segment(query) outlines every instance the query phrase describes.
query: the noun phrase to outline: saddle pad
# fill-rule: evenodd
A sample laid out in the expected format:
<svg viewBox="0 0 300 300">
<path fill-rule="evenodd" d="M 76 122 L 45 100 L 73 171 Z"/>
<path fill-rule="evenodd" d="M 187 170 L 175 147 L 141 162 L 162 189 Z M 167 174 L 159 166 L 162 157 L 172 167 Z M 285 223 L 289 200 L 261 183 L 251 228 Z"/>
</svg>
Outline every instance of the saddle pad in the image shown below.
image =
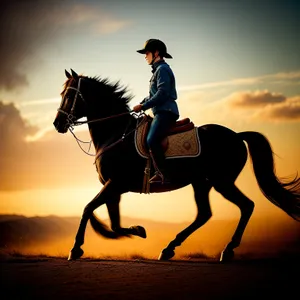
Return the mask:
<svg viewBox="0 0 300 300">
<path fill-rule="evenodd" d="M 184 132 L 175 133 L 167 137 L 168 141 L 168 147 L 165 154 L 166 159 L 176 158 L 193 157 L 199 156 L 201 152 L 201 146 L 198 134 L 197 128 L 196 127 L 192 129 Z M 149 157 L 149 153 L 145 145 L 147 122 L 145 122 L 139 126 L 135 132 L 135 143 L 136 149 L 140 156 L 147 158 Z"/>
</svg>

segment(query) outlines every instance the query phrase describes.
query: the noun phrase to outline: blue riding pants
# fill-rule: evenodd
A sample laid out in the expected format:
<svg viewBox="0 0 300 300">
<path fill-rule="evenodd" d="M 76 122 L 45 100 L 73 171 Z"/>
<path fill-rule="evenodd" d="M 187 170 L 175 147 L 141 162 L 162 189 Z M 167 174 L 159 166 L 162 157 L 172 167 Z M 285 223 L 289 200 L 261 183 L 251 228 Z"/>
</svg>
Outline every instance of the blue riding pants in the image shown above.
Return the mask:
<svg viewBox="0 0 300 300">
<path fill-rule="evenodd" d="M 164 153 L 161 147 L 161 143 L 163 139 L 167 136 L 168 132 L 172 126 L 174 126 L 178 117 L 177 115 L 169 112 L 160 112 L 154 115 L 147 137 L 147 145 L 150 151 L 151 150 L 154 157 L 159 168 L 164 168 L 163 164 L 164 162 Z"/>
</svg>

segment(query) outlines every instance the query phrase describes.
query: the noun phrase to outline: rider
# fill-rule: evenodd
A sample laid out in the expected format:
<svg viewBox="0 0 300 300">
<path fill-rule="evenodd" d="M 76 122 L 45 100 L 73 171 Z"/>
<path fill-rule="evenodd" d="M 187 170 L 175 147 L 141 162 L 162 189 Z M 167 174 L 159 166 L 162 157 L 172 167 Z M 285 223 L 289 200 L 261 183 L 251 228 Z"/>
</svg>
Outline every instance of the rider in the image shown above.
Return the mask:
<svg viewBox="0 0 300 300">
<path fill-rule="evenodd" d="M 145 54 L 145 58 L 148 64 L 152 66 L 152 72 L 153 74 L 150 80 L 149 95 L 145 98 L 137 105 L 133 107 L 134 112 L 144 111 L 151 108 L 154 116 L 147 137 L 147 145 L 156 171 L 154 176 L 148 181 L 151 183 L 160 183 L 169 182 L 165 167 L 165 156 L 161 144 L 161 142 L 168 132 L 170 128 L 174 125 L 179 117 L 179 110 L 176 102 L 177 96 L 174 74 L 169 65 L 165 62 L 164 58 L 172 58 L 172 56 L 167 53 L 167 47 L 163 41 L 156 39 L 150 39 L 145 42 L 143 49 L 137 51 L 138 53 Z"/>
</svg>

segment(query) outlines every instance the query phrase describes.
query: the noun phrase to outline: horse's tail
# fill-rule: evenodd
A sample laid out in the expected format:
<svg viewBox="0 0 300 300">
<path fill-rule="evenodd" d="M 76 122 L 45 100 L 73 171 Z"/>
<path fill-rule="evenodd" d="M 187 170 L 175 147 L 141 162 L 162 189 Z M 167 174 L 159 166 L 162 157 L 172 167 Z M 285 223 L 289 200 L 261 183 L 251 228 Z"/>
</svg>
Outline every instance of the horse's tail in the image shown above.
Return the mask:
<svg viewBox="0 0 300 300">
<path fill-rule="evenodd" d="M 107 225 L 106 225 L 93 213 L 90 217 L 90 223 L 95 232 L 100 235 L 106 238 L 111 239 L 118 239 L 126 236 L 127 235 L 110 230 Z"/>
<path fill-rule="evenodd" d="M 239 136 L 247 143 L 253 167 L 254 173 L 260 189 L 266 198 L 284 211 L 295 220 L 300 221 L 300 179 L 297 174 L 292 180 L 280 179 L 276 176 L 272 148 L 267 138 L 260 133 L 247 131 L 238 133 Z"/>
</svg>

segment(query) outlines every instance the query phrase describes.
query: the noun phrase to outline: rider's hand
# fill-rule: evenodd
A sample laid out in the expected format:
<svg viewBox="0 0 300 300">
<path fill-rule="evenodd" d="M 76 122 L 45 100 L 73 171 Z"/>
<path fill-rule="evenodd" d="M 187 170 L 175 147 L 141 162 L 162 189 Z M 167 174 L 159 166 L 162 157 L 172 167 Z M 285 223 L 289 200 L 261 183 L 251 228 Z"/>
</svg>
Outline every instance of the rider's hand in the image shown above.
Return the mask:
<svg viewBox="0 0 300 300">
<path fill-rule="evenodd" d="M 134 105 L 133 110 L 136 112 L 140 112 L 142 110 L 142 106 L 143 105 L 139 104 L 135 106 Z"/>
</svg>

